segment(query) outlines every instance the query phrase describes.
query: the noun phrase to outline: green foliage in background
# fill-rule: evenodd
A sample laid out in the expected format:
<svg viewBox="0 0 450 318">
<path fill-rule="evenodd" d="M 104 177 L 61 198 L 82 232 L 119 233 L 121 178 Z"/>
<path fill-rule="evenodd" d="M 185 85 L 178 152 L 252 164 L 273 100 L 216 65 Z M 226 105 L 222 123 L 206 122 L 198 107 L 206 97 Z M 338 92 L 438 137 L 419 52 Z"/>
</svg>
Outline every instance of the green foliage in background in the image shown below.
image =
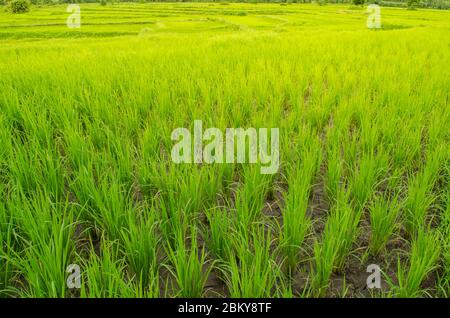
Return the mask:
<svg viewBox="0 0 450 318">
<path fill-rule="evenodd" d="M 7 3 L 7 11 L 11 12 L 12 13 L 25 13 L 29 11 L 30 9 L 30 4 L 29 0 L 9 0 Z"/>
</svg>

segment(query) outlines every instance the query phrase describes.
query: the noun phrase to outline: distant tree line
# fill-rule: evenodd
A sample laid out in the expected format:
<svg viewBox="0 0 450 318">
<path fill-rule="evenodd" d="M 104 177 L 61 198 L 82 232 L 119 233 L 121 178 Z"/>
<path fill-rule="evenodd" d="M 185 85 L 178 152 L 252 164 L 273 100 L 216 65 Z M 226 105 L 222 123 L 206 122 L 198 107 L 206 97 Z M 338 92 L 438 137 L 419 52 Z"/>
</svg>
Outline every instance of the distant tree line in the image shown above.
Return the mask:
<svg viewBox="0 0 450 318">
<path fill-rule="evenodd" d="M 450 0 L 27 0 L 36 5 L 50 4 L 73 3 L 100 3 L 104 4 L 108 3 L 131 2 L 138 2 L 142 3 L 151 2 L 213 2 L 232 3 L 236 2 L 249 3 L 309 3 L 316 2 L 320 4 L 333 3 L 351 3 L 355 4 L 374 3 L 384 6 L 407 7 L 432 8 L 443 9 L 450 9 Z M 0 5 L 13 1 L 14 0 L 0 0 Z"/>
</svg>

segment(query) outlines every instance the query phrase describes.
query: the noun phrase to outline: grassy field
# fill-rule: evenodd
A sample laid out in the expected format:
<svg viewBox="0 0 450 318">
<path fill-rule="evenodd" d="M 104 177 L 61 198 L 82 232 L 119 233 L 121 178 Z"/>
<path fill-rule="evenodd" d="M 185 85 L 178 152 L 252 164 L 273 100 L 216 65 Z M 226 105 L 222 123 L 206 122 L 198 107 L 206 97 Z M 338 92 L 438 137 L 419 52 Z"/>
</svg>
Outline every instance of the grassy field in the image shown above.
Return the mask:
<svg viewBox="0 0 450 318">
<path fill-rule="evenodd" d="M 0 10 L 0 295 L 6 297 L 440 297 L 450 297 L 450 124 L 450 11 L 381 8 L 382 29 L 368 29 L 366 8 L 347 5 L 322 5 L 154 3 L 150 4 L 81 4 L 81 29 L 68 29 L 66 6 L 33 6 L 30 13 L 15 15 Z M 174 164 L 170 157 L 172 131 L 178 127 L 192 128 L 196 118 L 209 127 L 280 128 L 280 168 L 275 175 L 260 174 L 259 164 Z M 367 289 L 368 265 L 377 264 L 381 270 L 381 288 Z M 66 283 L 70 263 L 81 268 L 81 288 L 69 289 Z"/>
</svg>

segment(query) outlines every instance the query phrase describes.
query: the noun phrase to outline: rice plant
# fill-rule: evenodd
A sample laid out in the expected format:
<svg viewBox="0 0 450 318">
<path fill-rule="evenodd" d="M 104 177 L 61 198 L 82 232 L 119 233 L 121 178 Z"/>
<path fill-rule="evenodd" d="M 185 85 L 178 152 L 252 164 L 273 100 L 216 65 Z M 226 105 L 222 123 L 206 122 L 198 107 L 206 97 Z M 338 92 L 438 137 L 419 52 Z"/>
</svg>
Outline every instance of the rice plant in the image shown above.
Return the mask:
<svg viewBox="0 0 450 318">
<path fill-rule="evenodd" d="M 232 240 L 235 246 L 236 252 L 231 258 L 228 265 L 223 269 L 226 283 L 230 292 L 230 296 L 234 298 L 265 297 L 273 297 L 276 293 L 276 285 L 281 273 L 279 267 L 271 256 L 270 249 L 272 242 L 272 236 L 271 231 L 267 231 L 261 226 L 258 225 L 252 228 L 250 236 L 250 242 L 243 240 L 238 236 Z"/>
<path fill-rule="evenodd" d="M 197 243 L 197 230 L 192 229 L 190 239 L 190 245 L 188 249 L 186 246 L 184 236 L 178 235 L 176 249 L 172 249 L 168 247 L 167 253 L 172 266 L 167 267 L 175 279 L 178 287 L 177 296 L 186 297 L 201 297 L 204 292 L 205 284 L 212 267 L 212 264 L 208 264 L 206 261 L 206 253 L 204 249 L 199 250 Z"/>
<path fill-rule="evenodd" d="M 319 152 L 312 150 L 305 151 L 304 156 L 301 160 L 301 166 L 294 166 L 292 174 L 288 178 L 289 189 L 285 196 L 285 205 L 282 212 L 283 218 L 283 227 L 280 238 L 280 243 L 283 253 L 286 258 L 285 263 L 291 273 L 299 261 L 299 256 L 303 248 L 302 246 L 311 228 L 311 221 L 306 214 L 308 206 L 311 186 L 318 169 L 319 163 Z"/>
<path fill-rule="evenodd" d="M 398 285 L 395 289 L 397 297 L 415 297 L 419 296 L 424 292 L 421 288 L 421 285 L 426 277 L 438 266 L 437 262 L 440 255 L 441 247 L 438 240 L 437 233 L 420 229 L 417 234 L 416 238 L 412 242 L 411 250 L 409 258 L 409 267 L 405 268 L 401 264 L 399 260 L 398 265 L 397 275 Z"/>
<path fill-rule="evenodd" d="M 398 196 L 394 196 L 392 199 L 380 197 L 378 197 L 374 200 L 369 209 L 370 216 L 371 234 L 369 248 L 370 253 L 376 255 L 382 251 L 386 246 L 386 245 L 393 236 L 398 226 L 400 214 L 401 204 L 398 199 Z"/>
<path fill-rule="evenodd" d="M 349 194 L 344 192 L 340 192 L 337 199 L 336 204 L 332 209 L 326 223 L 321 243 L 316 241 L 314 248 L 314 273 L 312 279 L 313 288 L 317 296 L 322 296 L 325 292 L 331 275 L 333 271 L 340 271 L 344 270 L 345 262 L 351 251 L 359 231 L 358 227 L 361 216 L 361 211 L 355 211 L 348 202 L 349 198 Z"/>
</svg>

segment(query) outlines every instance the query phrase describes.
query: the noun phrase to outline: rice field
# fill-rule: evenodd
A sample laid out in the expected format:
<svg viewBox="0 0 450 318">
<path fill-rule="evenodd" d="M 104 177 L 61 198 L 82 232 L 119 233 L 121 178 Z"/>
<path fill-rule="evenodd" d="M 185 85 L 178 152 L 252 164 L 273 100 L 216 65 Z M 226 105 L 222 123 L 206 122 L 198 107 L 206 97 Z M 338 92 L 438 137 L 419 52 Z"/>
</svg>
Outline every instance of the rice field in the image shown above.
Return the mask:
<svg viewBox="0 0 450 318">
<path fill-rule="evenodd" d="M 30 13 L 12 15 L 0 6 L 0 297 L 450 297 L 450 105 L 450 11 L 381 8 L 381 29 L 367 29 L 367 8 L 350 5 L 187 3 L 112 4 L 81 4 L 81 28 L 67 28 L 67 5 L 32 6 Z M 181 126 L 193 131 L 195 119 L 203 121 L 203 128 L 279 128 L 279 167 L 275 174 L 260 174 L 261 163 L 176 163 L 171 159 L 172 131 Z M 369 268 L 380 269 L 380 286 L 368 287 Z M 81 274 L 68 284 L 78 268 Z"/>
</svg>

